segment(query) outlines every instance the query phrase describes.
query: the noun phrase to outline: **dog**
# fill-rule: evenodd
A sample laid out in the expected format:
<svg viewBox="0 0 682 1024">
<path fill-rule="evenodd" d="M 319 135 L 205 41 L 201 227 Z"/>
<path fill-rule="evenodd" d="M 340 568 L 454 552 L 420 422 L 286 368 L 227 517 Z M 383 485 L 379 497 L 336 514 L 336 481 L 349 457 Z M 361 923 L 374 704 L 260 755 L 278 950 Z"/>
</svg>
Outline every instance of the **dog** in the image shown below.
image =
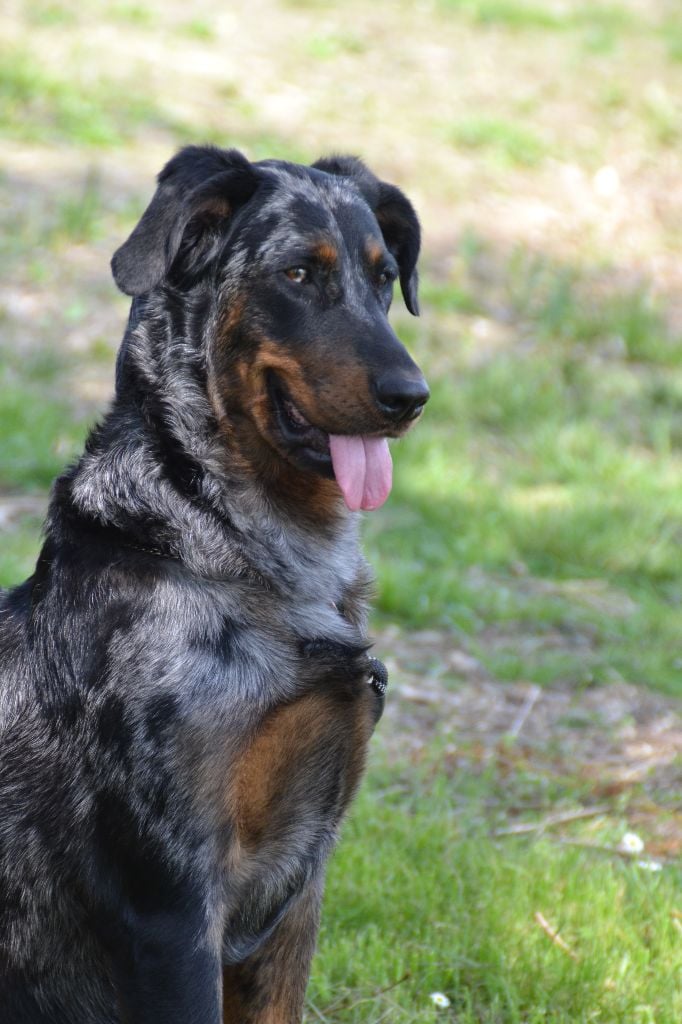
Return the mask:
<svg viewBox="0 0 682 1024">
<path fill-rule="evenodd" d="M 368 740 L 383 710 L 385 671 L 368 653 L 367 617 L 371 575 L 358 546 L 356 511 L 379 508 L 392 486 L 388 438 L 400 437 L 419 416 L 430 393 L 421 373 L 386 319 L 396 278 L 409 311 L 416 315 L 420 225 L 410 200 L 354 157 L 333 156 L 306 167 L 276 160 L 252 162 L 235 150 L 198 146 L 183 148 L 162 170 L 150 206 L 111 262 L 115 282 L 133 301 L 118 358 L 112 408 L 89 435 L 82 457 L 54 483 L 42 550 L 32 577 L 0 598 L 0 1021 L 13 1024 L 291 1024 L 299 1023 L 319 919 L 325 864 L 362 773 Z"/>
</svg>

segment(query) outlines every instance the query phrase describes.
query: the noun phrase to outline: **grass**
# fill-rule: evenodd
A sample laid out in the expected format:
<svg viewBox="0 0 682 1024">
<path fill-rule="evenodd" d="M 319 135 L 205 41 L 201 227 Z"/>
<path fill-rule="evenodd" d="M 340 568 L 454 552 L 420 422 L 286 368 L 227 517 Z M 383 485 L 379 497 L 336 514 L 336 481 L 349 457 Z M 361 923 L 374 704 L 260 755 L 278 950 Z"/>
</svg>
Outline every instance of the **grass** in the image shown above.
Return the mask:
<svg viewBox="0 0 682 1024">
<path fill-rule="evenodd" d="M 82 417 L 74 415 L 66 400 L 59 397 L 59 362 L 49 356 L 22 358 L 5 351 L 0 362 L 0 434 L 3 438 L 3 449 L 0 464 L 0 492 L 25 492 L 46 491 L 67 462 L 80 452 L 85 428 Z"/>
<path fill-rule="evenodd" d="M 309 56 L 318 60 L 329 60 L 344 54 L 363 54 L 367 48 L 362 39 L 347 33 L 336 33 L 327 35 L 317 35 L 306 40 L 305 49 Z"/>
<path fill-rule="evenodd" d="M 199 18 L 195 18 L 185 22 L 179 26 L 178 31 L 189 38 L 205 42 L 210 42 L 216 39 L 216 35 L 210 21 Z"/>
<path fill-rule="evenodd" d="M 41 529 L 43 517 L 23 513 L 19 522 L 3 526 L 1 537 L 2 541 L 2 551 L 0 555 L 0 586 L 12 586 L 32 573 L 41 545 Z"/>
<path fill-rule="evenodd" d="M 587 28 L 591 30 L 618 30 L 629 29 L 638 25 L 638 20 L 625 3 L 617 4 L 576 0 L 570 3 L 553 2 L 539 3 L 534 0 L 441 0 L 444 9 L 454 14 L 461 14 L 482 26 L 499 26 L 512 31 L 526 30 L 547 31 L 558 31 Z"/>
<path fill-rule="evenodd" d="M 432 5 L 349 2 L 341 13 L 318 1 L 275 2 L 240 12 L 238 47 L 231 13 L 141 1 L 78 5 L 40 0 L 12 8 L 0 61 L 0 132 L 4 137 L 2 185 L 11 198 L 2 217 L 1 259 L 6 269 L 0 299 L 0 586 L 30 574 L 40 542 L 36 500 L 46 499 L 52 479 L 78 451 L 93 413 L 78 391 L 90 375 L 112 379 L 115 333 L 91 338 L 81 328 L 115 303 L 106 261 L 142 209 L 154 173 L 176 145 L 205 139 L 242 147 L 252 156 L 306 160 L 324 151 L 357 151 L 415 198 L 426 226 L 421 321 L 396 311 L 396 328 L 425 369 L 434 393 L 421 424 L 395 448 L 395 488 L 388 505 L 365 520 L 365 547 L 378 572 L 377 625 L 395 621 L 404 632 L 434 628 L 482 662 L 493 679 L 605 694 L 621 680 L 682 697 L 682 345 L 673 250 L 679 229 L 672 155 L 681 135 L 682 18 L 666 3 L 511 0 L 442 0 Z M 467 739 L 454 753 L 438 729 L 411 761 L 395 760 L 382 723 L 374 763 L 330 868 L 322 931 L 309 994 L 307 1022 L 457 1022 L 461 1024 L 671 1023 L 681 1017 L 679 866 L 671 862 L 658 874 L 569 842 L 616 845 L 628 825 L 633 794 L 613 795 L 603 816 L 534 838 L 494 838 L 500 827 L 606 798 L 582 765 L 558 767 L 513 744 L 487 758 Z M 558 930 L 578 960 L 563 952 L 536 923 L 538 910 Z M 674 784 L 658 808 L 651 815 L 675 814 Z M 429 1001 L 432 991 L 445 992 L 453 1005 L 438 1012 Z"/>
<path fill-rule="evenodd" d="M 521 167 L 528 167 L 536 165 L 546 156 L 549 148 L 542 138 L 535 132 L 517 122 L 504 121 L 498 118 L 484 118 L 471 116 L 461 120 L 452 126 L 449 133 L 453 143 L 457 146 L 489 153 L 500 162 L 502 166 L 509 165 Z"/>
<path fill-rule="evenodd" d="M 5 43 L 0 46 L 0 129 L 6 137 L 26 142 L 65 143 L 76 146 L 99 147 L 119 146 L 132 138 L 142 129 L 152 126 L 172 128 L 172 120 L 160 104 L 156 104 L 131 84 L 128 88 L 101 75 L 92 80 L 83 78 L 79 81 L 77 74 L 47 69 L 26 46 Z"/>
<path fill-rule="evenodd" d="M 427 769 L 410 767 L 396 786 L 396 769 L 376 768 L 347 825 L 344 841 L 332 862 L 321 939 L 309 995 L 308 1021 L 379 1022 L 432 1022 L 439 1020 L 471 1024 L 507 1022 L 673 1022 L 682 1010 L 680 935 L 670 911 L 678 906 L 680 872 L 654 874 L 632 864 L 548 840 L 491 839 L 491 812 L 486 807 L 496 780 L 490 776 L 445 779 L 441 765 L 434 761 Z M 554 944 L 536 922 L 537 911 L 558 930 L 573 956 Z M 431 992 L 443 992 L 452 1001 L 451 1009 L 437 1012 L 429 1001 Z M 623 833 L 606 824 L 599 837 L 606 842 Z"/>
<path fill-rule="evenodd" d="M 27 24 L 33 24 L 39 26 L 53 27 L 70 26 L 77 22 L 77 16 L 73 9 L 61 3 L 50 0 L 34 0 L 31 4 L 26 6 L 25 15 Z"/>
</svg>

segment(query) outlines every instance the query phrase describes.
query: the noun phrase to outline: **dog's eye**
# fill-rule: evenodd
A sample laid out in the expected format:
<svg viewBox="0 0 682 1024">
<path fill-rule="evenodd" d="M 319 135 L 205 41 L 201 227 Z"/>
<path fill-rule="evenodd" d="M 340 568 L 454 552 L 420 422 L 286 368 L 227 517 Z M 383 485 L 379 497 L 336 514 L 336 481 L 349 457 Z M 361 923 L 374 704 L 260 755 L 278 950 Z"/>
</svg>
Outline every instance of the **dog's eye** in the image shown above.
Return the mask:
<svg viewBox="0 0 682 1024">
<path fill-rule="evenodd" d="M 380 287 L 383 287 L 390 283 L 395 279 L 395 275 L 392 271 L 388 269 L 384 269 L 378 276 L 377 280 Z"/>
<path fill-rule="evenodd" d="M 295 283 L 300 284 L 306 283 L 310 277 L 307 269 L 303 267 L 294 267 L 286 270 L 285 273 L 288 279 Z"/>
</svg>

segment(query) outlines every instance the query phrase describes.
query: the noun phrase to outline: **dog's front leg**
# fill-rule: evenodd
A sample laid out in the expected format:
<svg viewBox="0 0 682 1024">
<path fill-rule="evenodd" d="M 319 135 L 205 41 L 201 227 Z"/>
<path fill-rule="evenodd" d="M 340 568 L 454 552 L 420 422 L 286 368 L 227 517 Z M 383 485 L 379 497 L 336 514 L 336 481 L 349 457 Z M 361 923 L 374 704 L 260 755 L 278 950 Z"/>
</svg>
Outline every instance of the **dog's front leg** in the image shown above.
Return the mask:
<svg viewBox="0 0 682 1024">
<path fill-rule="evenodd" d="M 241 964 L 223 967 L 223 1024 L 301 1024 L 305 993 L 317 936 L 322 889 L 322 879 L 314 879 L 306 887 L 288 909 L 286 914 L 270 937 L 254 954 Z"/>
<path fill-rule="evenodd" d="M 219 955 L 211 946 L 198 921 L 196 912 L 172 910 L 137 916 L 128 921 L 125 936 L 112 952 L 111 959 L 122 1024 L 220 1024 L 221 987 Z"/>
</svg>

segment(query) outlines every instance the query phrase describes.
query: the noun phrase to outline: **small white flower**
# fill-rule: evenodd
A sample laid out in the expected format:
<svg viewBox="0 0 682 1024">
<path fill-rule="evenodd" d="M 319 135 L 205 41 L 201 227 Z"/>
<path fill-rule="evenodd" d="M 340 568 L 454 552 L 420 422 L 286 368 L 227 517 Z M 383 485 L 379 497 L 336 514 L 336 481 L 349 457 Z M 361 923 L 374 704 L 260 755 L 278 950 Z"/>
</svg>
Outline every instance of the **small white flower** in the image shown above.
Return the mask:
<svg viewBox="0 0 682 1024">
<path fill-rule="evenodd" d="M 430 995 L 431 1002 L 439 1009 L 444 1009 L 450 1006 L 450 999 L 444 994 L 440 992 L 435 992 Z"/>
<path fill-rule="evenodd" d="M 641 853 L 644 849 L 644 842 L 637 834 L 630 832 L 626 832 L 620 841 L 619 848 L 623 853 L 636 854 Z"/>
<path fill-rule="evenodd" d="M 640 868 L 653 872 L 657 872 L 662 870 L 663 866 L 660 862 L 652 860 L 639 860 L 637 863 Z"/>
</svg>

